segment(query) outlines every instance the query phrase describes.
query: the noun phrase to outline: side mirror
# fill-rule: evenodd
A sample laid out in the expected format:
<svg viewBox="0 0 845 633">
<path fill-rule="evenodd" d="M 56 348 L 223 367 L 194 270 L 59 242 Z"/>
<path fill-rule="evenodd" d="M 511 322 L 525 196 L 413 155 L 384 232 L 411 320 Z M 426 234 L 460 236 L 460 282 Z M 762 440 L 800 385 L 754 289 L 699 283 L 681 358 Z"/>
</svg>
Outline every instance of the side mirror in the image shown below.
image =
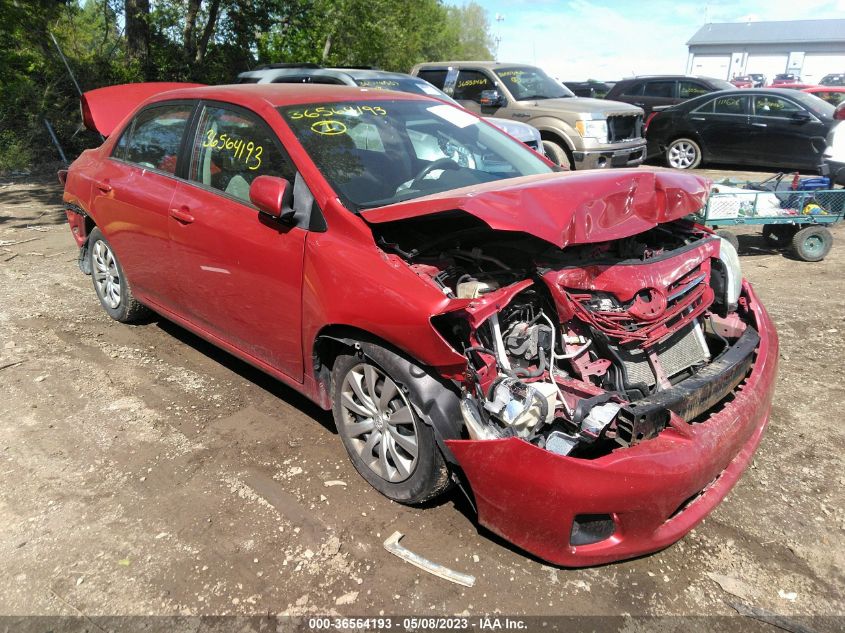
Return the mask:
<svg viewBox="0 0 845 633">
<path fill-rule="evenodd" d="M 797 111 L 792 113 L 791 118 L 794 122 L 801 123 L 809 122 L 812 118 L 810 114 L 804 111 Z"/>
<path fill-rule="evenodd" d="M 278 220 L 285 220 L 293 216 L 293 211 L 285 209 L 289 196 L 290 184 L 285 178 L 262 175 L 255 178 L 250 185 L 249 194 L 250 201 L 258 208 L 260 212 Z"/>
<path fill-rule="evenodd" d="M 481 106 L 490 107 L 501 107 L 506 105 L 505 97 L 497 90 L 493 89 L 489 90 L 483 90 L 480 95 L 479 102 Z"/>
</svg>

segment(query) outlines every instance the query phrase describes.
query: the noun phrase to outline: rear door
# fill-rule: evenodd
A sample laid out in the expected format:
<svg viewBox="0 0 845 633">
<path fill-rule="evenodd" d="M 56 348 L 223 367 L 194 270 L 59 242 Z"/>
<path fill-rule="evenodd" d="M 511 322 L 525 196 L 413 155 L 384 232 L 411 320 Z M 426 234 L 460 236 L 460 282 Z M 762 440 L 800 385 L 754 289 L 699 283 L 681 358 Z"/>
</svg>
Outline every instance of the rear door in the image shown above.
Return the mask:
<svg viewBox="0 0 845 633">
<path fill-rule="evenodd" d="M 745 96 L 728 95 L 710 100 L 698 108 L 689 113 L 688 118 L 702 143 L 702 148 L 708 160 L 718 162 L 745 161 L 753 156 L 754 150 L 749 147 L 750 135 L 749 97 Z"/>
<path fill-rule="evenodd" d="M 753 99 L 753 107 L 751 143 L 759 154 L 764 157 L 768 164 L 787 167 L 801 167 L 814 168 L 818 166 L 823 142 L 819 140 L 825 137 L 827 130 L 818 118 L 798 103 L 782 96 L 768 95 L 755 95 Z M 812 143 L 815 137 L 818 148 Z"/>
<path fill-rule="evenodd" d="M 134 292 L 141 297 L 166 307 L 174 307 L 177 291 L 173 284 L 171 254 L 168 236 L 168 220 L 170 204 L 177 186 L 176 169 L 188 124 L 195 107 L 195 101 L 155 103 L 138 113 L 122 133 L 108 160 L 104 161 L 102 169 L 93 179 L 92 215 L 116 252 Z"/>
<path fill-rule="evenodd" d="M 194 324 L 252 357 L 268 364 L 297 381 L 302 381 L 301 321 L 301 292 L 304 248 L 307 231 L 303 228 L 286 226 L 259 213 L 249 200 L 249 185 L 259 174 L 288 178 L 292 188 L 296 181 L 294 167 L 277 137 L 264 120 L 253 112 L 227 104 L 203 103 L 199 113 L 188 162 L 187 182 L 181 182 L 172 200 L 169 233 L 177 265 L 172 273 L 181 292 L 181 312 Z M 308 197 L 307 187 L 299 180 L 300 198 Z"/>
</svg>

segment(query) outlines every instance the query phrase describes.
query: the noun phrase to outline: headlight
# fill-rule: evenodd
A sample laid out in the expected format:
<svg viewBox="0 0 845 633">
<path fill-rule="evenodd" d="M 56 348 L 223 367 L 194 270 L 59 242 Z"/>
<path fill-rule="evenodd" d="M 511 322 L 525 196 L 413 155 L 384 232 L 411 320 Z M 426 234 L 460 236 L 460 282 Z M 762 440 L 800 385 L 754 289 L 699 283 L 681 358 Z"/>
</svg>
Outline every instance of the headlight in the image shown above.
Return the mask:
<svg viewBox="0 0 845 633">
<path fill-rule="evenodd" d="M 736 309 L 742 286 L 742 276 L 741 267 L 737 251 L 732 244 L 723 238 L 720 238 L 721 242 L 720 249 L 719 258 L 724 265 L 727 277 L 725 285 L 723 300 L 729 312 Z"/>
<path fill-rule="evenodd" d="M 607 143 L 607 139 L 608 129 L 606 120 L 578 120 L 576 123 L 576 128 L 581 136 L 587 138 L 593 138 L 597 140 L 601 143 Z"/>
</svg>

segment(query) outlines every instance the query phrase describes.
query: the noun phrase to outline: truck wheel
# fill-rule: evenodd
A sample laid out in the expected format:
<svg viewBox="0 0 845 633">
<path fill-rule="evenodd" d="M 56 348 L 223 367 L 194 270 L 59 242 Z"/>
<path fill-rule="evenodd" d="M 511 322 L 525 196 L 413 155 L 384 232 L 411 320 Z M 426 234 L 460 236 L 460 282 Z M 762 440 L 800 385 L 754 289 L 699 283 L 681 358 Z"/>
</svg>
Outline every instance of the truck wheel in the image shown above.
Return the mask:
<svg viewBox="0 0 845 633">
<path fill-rule="evenodd" d="M 368 345 L 365 354 L 341 355 L 335 361 L 332 373 L 333 414 L 339 435 L 356 470 L 377 490 L 390 499 L 405 504 L 418 504 L 437 496 L 451 486 L 445 461 L 437 445 L 433 429 L 420 418 L 413 403 L 422 403 L 422 396 L 415 387 L 415 377 L 425 373 L 422 368 L 384 348 Z"/>
<path fill-rule="evenodd" d="M 562 167 L 565 169 L 573 170 L 574 168 L 572 162 L 569 157 L 567 150 L 559 144 L 555 142 L 547 140 L 542 140 L 543 147 L 549 160 Z"/>
<path fill-rule="evenodd" d="M 665 156 L 667 164 L 672 168 L 681 169 L 692 169 L 698 167 L 702 159 L 702 154 L 699 145 L 694 141 L 688 138 L 679 138 L 671 142 L 666 149 Z"/>
<path fill-rule="evenodd" d="M 831 233 L 827 228 L 818 226 L 809 226 L 798 231 L 792 238 L 792 248 L 796 257 L 804 261 L 811 262 L 817 262 L 823 260 L 830 250 L 833 242 L 833 237 Z"/>
<path fill-rule="evenodd" d="M 789 224 L 767 224 L 763 226 L 762 233 L 764 239 L 767 244 L 773 247 L 782 248 L 788 245 L 797 231 L 799 227 Z"/>
<path fill-rule="evenodd" d="M 115 320 L 124 323 L 129 323 L 137 321 L 148 315 L 148 309 L 136 300 L 133 295 L 127 278 L 111 246 L 99 229 L 94 227 L 89 236 L 88 253 L 92 278 L 96 295 L 105 311 Z"/>
<path fill-rule="evenodd" d="M 733 232 L 723 229 L 715 231 L 715 234 L 729 242 L 734 248 L 739 253 L 739 241 L 737 236 Z"/>
</svg>

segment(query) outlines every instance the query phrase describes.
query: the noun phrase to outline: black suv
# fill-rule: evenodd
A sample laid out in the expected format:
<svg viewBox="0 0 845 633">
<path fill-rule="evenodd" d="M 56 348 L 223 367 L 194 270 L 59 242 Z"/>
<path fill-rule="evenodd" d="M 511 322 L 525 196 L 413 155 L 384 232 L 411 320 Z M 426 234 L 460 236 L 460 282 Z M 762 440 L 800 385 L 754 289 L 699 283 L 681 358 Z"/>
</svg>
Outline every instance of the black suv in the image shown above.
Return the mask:
<svg viewBox="0 0 845 633">
<path fill-rule="evenodd" d="M 605 99 L 626 102 L 643 108 L 646 119 L 655 107 L 673 105 L 701 95 L 720 90 L 735 89 L 733 85 L 726 81 L 717 78 L 677 75 L 655 75 L 624 79 L 615 83 L 605 97 Z"/>
<path fill-rule="evenodd" d="M 845 86 L 845 73 L 832 73 L 834 74 L 829 74 L 823 77 L 819 83 L 824 86 Z"/>
</svg>

